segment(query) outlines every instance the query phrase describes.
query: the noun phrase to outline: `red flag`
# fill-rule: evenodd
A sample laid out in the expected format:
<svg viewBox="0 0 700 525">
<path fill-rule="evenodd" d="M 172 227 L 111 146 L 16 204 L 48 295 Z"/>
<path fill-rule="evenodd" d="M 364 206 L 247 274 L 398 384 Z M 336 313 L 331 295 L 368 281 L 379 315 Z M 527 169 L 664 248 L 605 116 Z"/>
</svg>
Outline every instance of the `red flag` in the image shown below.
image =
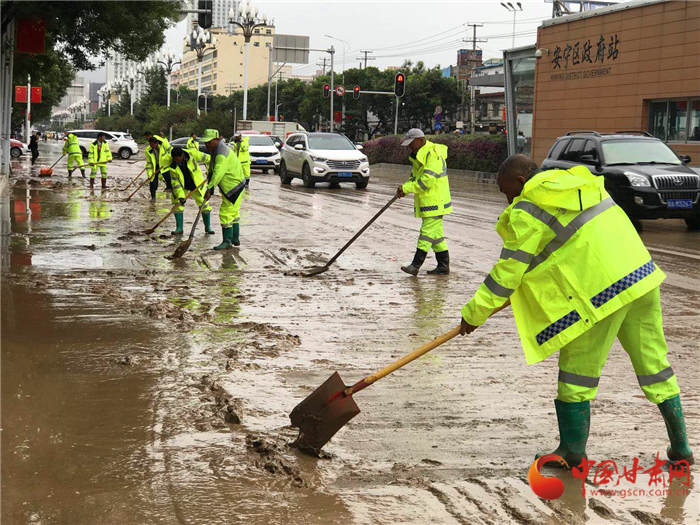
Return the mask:
<svg viewBox="0 0 700 525">
<path fill-rule="evenodd" d="M 339 123 L 342 121 L 342 111 L 334 111 L 334 122 Z"/>
<path fill-rule="evenodd" d="M 34 103 L 41 103 L 42 101 L 42 88 L 40 87 L 32 87 L 31 90 L 31 102 Z"/>
<path fill-rule="evenodd" d="M 18 103 L 26 103 L 27 101 L 27 87 L 25 86 L 16 86 L 15 89 L 15 102 Z"/>
<path fill-rule="evenodd" d="M 18 19 L 17 30 L 17 41 L 16 52 L 36 54 L 43 54 L 45 51 L 45 38 L 46 24 L 44 18 L 25 18 L 23 19 Z"/>
</svg>

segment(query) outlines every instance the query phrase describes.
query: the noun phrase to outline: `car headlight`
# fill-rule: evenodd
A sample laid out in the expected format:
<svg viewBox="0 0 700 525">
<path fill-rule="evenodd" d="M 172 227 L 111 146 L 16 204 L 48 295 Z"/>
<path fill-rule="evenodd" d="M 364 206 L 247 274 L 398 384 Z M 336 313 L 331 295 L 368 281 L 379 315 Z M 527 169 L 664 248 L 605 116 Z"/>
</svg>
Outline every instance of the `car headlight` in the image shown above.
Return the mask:
<svg viewBox="0 0 700 525">
<path fill-rule="evenodd" d="M 360 158 L 360 162 L 368 162 L 368 158 L 365 156 L 364 156 Z"/>
<path fill-rule="evenodd" d="M 650 187 L 651 183 L 647 177 L 635 173 L 629 172 L 624 172 L 624 174 L 628 179 L 631 186 L 636 187 Z"/>
<path fill-rule="evenodd" d="M 315 162 L 319 162 L 323 163 L 327 162 L 328 159 L 322 157 L 318 157 L 311 155 L 311 159 Z"/>
</svg>

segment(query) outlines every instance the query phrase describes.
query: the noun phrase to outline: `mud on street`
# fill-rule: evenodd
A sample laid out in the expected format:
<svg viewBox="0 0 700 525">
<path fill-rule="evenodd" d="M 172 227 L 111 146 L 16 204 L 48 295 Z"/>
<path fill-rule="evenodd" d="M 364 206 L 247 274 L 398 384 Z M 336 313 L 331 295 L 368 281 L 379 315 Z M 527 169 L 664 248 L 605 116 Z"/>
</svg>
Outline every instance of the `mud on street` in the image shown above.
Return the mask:
<svg viewBox="0 0 700 525">
<path fill-rule="evenodd" d="M 420 220 L 412 217 L 412 198 L 397 201 L 325 274 L 306 279 L 293 273 L 326 262 L 392 195 L 409 170 L 374 169 L 368 189 L 282 187 L 276 175 L 255 173 L 241 210 L 241 247 L 220 253 L 211 250 L 221 234 L 205 236 L 200 225 L 191 248 L 182 260 L 167 260 L 180 240 L 171 237 L 172 219 L 150 236 L 134 234 L 155 224 L 171 207 L 169 196 L 159 192 L 155 206 L 145 190 L 125 204 L 120 191 L 144 164 L 117 160 L 110 167 L 109 189 L 89 191 L 87 178 L 67 179 L 63 160 L 51 178 L 38 178 L 40 168 L 61 146 L 50 144 L 32 169 L 26 157 L 13 162 L 13 174 L 2 198 L 2 524 L 419 523 L 567 523 L 699 523 L 700 509 L 696 474 L 682 497 L 674 492 L 687 487 L 675 479 L 667 496 L 581 496 L 581 482 L 569 473 L 545 469 L 565 482 L 565 495 L 551 502 L 537 498 L 525 479 L 535 453 L 556 446 L 556 357 L 527 367 L 510 310 L 505 310 L 469 337 L 457 338 L 356 396 L 361 412 L 314 459 L 288 446 L 297 434 L 289 425 L 289 411 L 335 371 L 351 384 L 458 324 L 460 309 L 497 259 L 501 244 L 493 226 L 506 201 L 494 187 L 450 177 L 455 212 L 444 221 L 450 246 L 452 274 L 440 277 L 426 276 L 432 260 L 416 279 L 398 270 L 411 259 Z M 661 287 L 670 360 L 681 388 L 691 447 L 700 448 L 699 284 L 700 238 L 680 221 L 648 222 L 641 237 L 668 278 Z M 667 436 L 659 410 L 644 398 L 627 355 L 617 342 L 609 356 L 592 410 L 589 458 L 631 466 L 635 456 L 646 469 L 666 450 Z M 197 209 L 188 202 L 184 230 L 188 232 Z M 646 477 L 633 487 L 648 488 Z"/>
</svg>

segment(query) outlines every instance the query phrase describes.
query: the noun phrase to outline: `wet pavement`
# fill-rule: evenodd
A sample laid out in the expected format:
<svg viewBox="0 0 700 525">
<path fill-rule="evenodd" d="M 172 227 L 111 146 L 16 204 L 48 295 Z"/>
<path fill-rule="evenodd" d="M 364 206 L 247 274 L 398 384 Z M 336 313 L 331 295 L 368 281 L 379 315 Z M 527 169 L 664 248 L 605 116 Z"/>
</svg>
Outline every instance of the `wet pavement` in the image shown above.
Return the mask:
<svg viewBox="0 0 700 525">
<path fill-rule="evenodd" d="M 457 325 L 460 309 L 486 275 L 501 248 L 493 224 L 506 203 L 495 187 L 450 178 L 455 211 L 445 222 L 453 274 L 435 278 L 424 273 L 414 279 L 398 270 L 412 258 L 419 224 L 408 198 L 395 203 L 326 273 L 309 279 L 298 276 L 299 270 L 326 262 L 391 196 L 405 175 L 393 169 L 375 170 L 368 189 L 281 187 L 276 176 L 255 173 L 242 208 L 241 247 L 223 253 L 211 251 L 221 235 L 204 235 L 202 225 L 183 260 L 167 260 L 180 240 L 171 237 L 172 218 L 152 236 L 138 235 L 170 210 L 170 198 L 161 192 L 153 205 L 146 189 L 126 204 L 120 191 L 144 165 L 139 158 L 110 164 L 109 189 L 90 191 L 82 177 L 67 178 L 62 160 L 51 178 L 40 178 L 26 157 L 13 162 L 14 174 L 2 197 L 2 524 L 339 523 L 699 523 L 700 501 L 692 472 L 688 488 L 676 478 L 668 495 L 593 496 L 592 472 L 583 498 L 580 479 L 547 468 L 546 473 L 564 480 L 564 496 L 551 502 L 536 498 L 525 478 L 534 453 L 556 445 L 556 358 L 526 366 L 510 311 L 503 311 L 470 337 L 456 339 L 356 395 L 361 411 L 325 448 L 323 458 L 311 458 L 288 446 L 297 433 L 289 427 L 288 412 L 335 370 L 350 384 Z M 681 221 L 645 222 L 642 237 L 668 278 L 661 289 L 670 359 L 681 387 L 692 448 L 700 447 L 700 371 L 698 365 L 700 233 L 687 231 Z M 660 413 L 643 397 L 627 355 L 617 343 L 611 351 L 593 408 L 589 456 L 596 461 L 615 460 L 620 472 L 637 458 L 646 470 L 668 441 Z M 649 476 L 641 474 L 635 485 L 623 481 L 617 488 L 649 490 Z M 57 143 L 42 147 L 44 164 L 60 155 Z M 185 218 L 186 233 L 197 209 L 188 202 Z"/>
</svg>

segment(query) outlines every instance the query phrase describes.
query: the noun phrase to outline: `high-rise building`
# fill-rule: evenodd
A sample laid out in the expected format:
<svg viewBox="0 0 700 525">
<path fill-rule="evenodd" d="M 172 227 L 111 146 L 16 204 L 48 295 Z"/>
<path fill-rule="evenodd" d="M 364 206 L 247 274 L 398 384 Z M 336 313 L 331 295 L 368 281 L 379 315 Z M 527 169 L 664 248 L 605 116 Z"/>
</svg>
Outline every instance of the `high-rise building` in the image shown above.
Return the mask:
<svg viewBox="0 0 700 525">
<path fill-rule="evenodd" d="M 234 27 L 229 22 L 229 10 L 234 7 L 234 11 L 237 12 L 239 1 L 237 0 L 213 0 L 212 5 L 212 28 L 224 28 L 226 33 L 233 33 Z M 195 13 L 191 13 L 187 15 L 187 22 L 186 26 L 190 32 L 193 28 L 198 27 L 198 15 Z M 192 9 L 196 9 L 198 5 L 198 0 L 188 0 Z"/>
</svg>

